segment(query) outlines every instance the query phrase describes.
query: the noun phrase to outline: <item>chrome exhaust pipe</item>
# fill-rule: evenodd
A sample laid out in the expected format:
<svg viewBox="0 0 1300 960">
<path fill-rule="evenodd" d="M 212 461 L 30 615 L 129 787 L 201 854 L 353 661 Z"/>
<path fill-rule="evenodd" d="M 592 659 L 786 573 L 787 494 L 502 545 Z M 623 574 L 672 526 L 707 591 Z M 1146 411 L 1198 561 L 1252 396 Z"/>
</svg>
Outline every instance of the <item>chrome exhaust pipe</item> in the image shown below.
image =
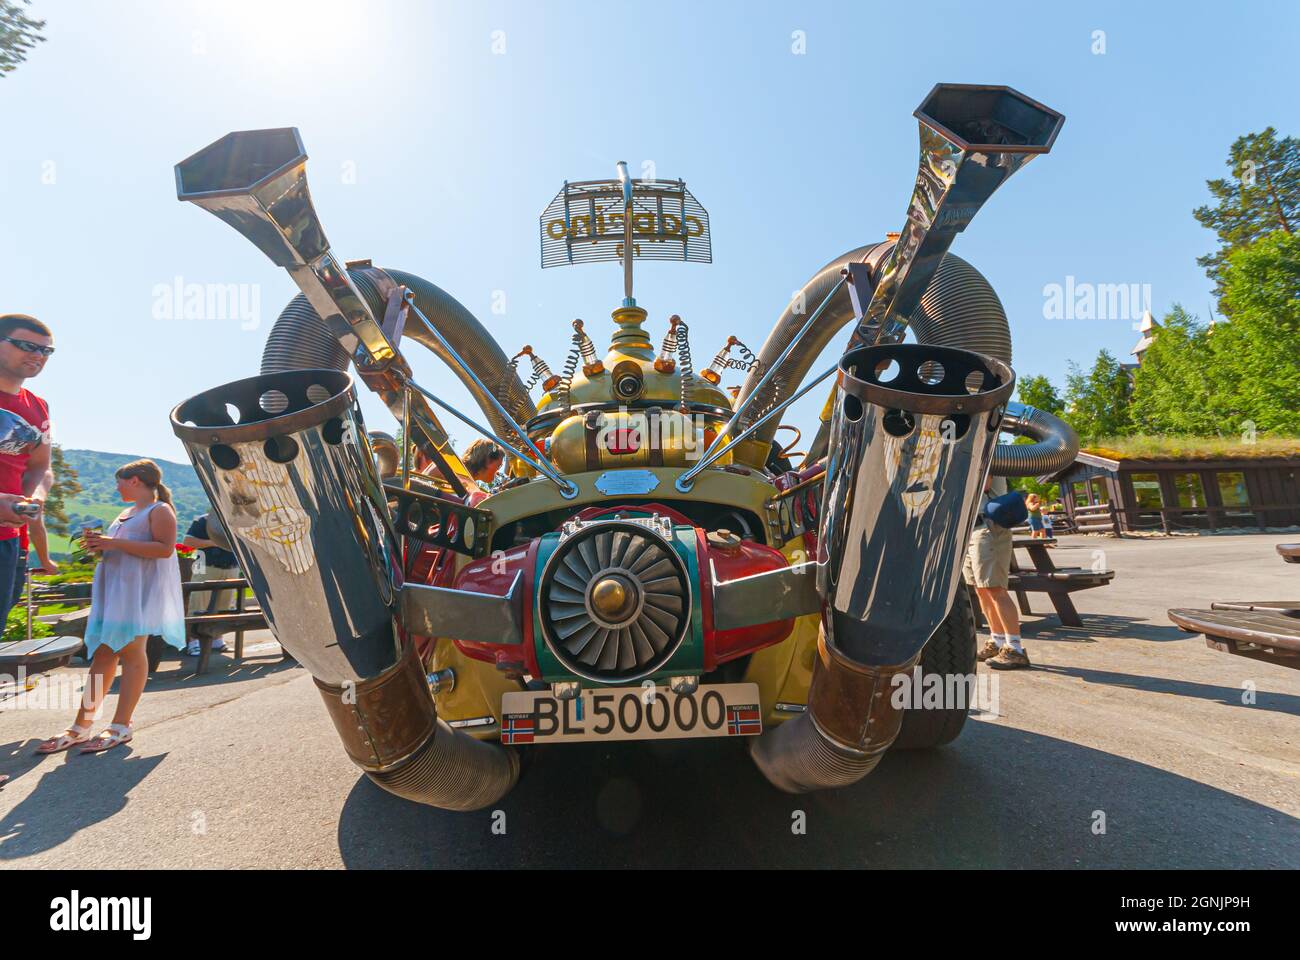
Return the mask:
<svg viewBox="0 0 1300 960">
<path fill-rule="evenodd" d="M 306 175 L 307 155 L 296 127 L 229 133 L 176 165 L 177 198 L 198 205 L 236 229 L 276 265 L 285 268 L 352 359 L 371 365 L 382 365 L 395 359 L 394 349 L 339 260 L 333 254 L 312 202 Z"/>
<path fill-rule="evenodd" d="M 828 263 L 808 283 L 782 315 L 759 352 L 759 363 L 743 385 L 737 407 L 756 390 L 760 376 L 785 349 L 806 319 L 806 304 L 820 302 L 848 264 L 864 265 L 853 273 L 854 285 L 840 293 L 770 381 L 754 410 L 759 411 L 798 388 L 818 355 L 840 329 L 852 320 L 858 321 L 850 347 L 899 341 L 912 321 L 918 342 L 973 350 L 1010 363 L 1010 333 L 1002 306 L 984 278 L 970 265 L 946 251 L 996 189 L 1035 155 L 1049 152 L 1064 121 L 1063 116 L 1008 87 L 938 83 L 913 114 L 919 121 L 920 155 L 916 182 L 900 240 L 861 246 Z M 775 420 L 754 433 L 756 439 L 770 444 L 778 424 Z M 1044 447 L 1031 460 L 1049 460 L 1053 450 Z M 1011 470 L 1023 466 L 1024 459 L 1003 465 Z"/>
<path fill-rule="evenodd" d="M 904 713 L 892 701 L 893 677 L 910 671 L 955 601 L 964 553 L 989 469 L 1003 411 L 1016 383 L 1013 371 L 1003 362 L 966 351 L 922 345 L 896 344 L 859 348 L 841 358 L 818 540 L 818 587 L 826 603 L 806 712 L 753 741 L 750 752 L 766 777 L 779 788 L 793 793 L 851 784 L 867 774 L 898 735 Z"/>
<path fill-rule="evenodd" d="M 351 377 L 336 370 L 303 370 L 243 379 L 202 393 L 177 406 L 170 415 L 173 432 L 181 440 L 277 640 L 312 674 L 349 757 L 379 784 L 403 797 L 451 809 L 474 809 L 495 802 L 512 787 L 518 775 L 518 757 L 512 750 L 475 740 L 439 721 L 418 655 L 398 626 L 402 575 L 400 552 Z"/>
</svg>

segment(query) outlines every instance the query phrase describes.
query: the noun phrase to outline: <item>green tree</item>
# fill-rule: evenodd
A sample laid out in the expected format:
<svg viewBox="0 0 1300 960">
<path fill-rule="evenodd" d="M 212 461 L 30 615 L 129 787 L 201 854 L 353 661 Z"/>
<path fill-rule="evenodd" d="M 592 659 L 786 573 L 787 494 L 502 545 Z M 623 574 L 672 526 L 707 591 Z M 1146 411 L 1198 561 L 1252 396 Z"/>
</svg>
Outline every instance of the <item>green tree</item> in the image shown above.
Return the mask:
<svg viewBox="0 0 1300 960">
<path fill-rule="evenodd" d="M 1223 425 L 1230 416 L 1232 402 L 1224 390 L 1225 372 L 1217 363 L 1210 331 L 1178 304 L 1165 317 L 1135 374 L 1130 409 L 1134 427 L 1142 433 L 1218 434 L 1223 432 Z"/>
<path fill-rule="evenodd" d="M 44 509 L 46 526 L 49 532 L 65 536 L 69 534 L 69 519 L 67 515 L 67 502 L 77 496 L 82 490 L 77 471 L 66 462 L 61 447 L 56 444 L 51 448 L 51 467 L 55 480 L 47 496 Z"/>
<path fill-rule="evenodd" d="M 16 69 L 17 65 L 26 59 L 27 51 L 46 39 L 39 33 L 45 27 L 45 21 L 32 19 L 27 16 L 23 8 L 30 4 L 30 0 L 21 0 L 23 6 L 19 6 L 11 0 L 0 0 L 0 77 Z"/>
<path fill-rule="evenodd" d="M 1251 421 L 1256 431 L 1300 435 L 1300 237 L 1280 231 L 1232 253 L 1224 270 L 1222 307 L 1229 320 L 1216 326 L 1210 336 L 1213 360 L 1223 377 L 1221 413 L 1240 420 L 1222 424 L 1222 433 L 1244 432 L 1242 421 Z"/>
<path fill-rule="evenodd" d="M 1199 223 L 1216 232 L 1221 244 L 1219 251 L 1197 259 L 1216 283 L 1216 293 L 1223 294 L 1223 272 L 1229 254 L 1277 230 L 1291 235 L 1300 219 L 1300 142 L 1292 137 L 1278 139 L 1274 127 L 1268 127 L 1264 131 L 1239 137 L 1232 145 L 1227 163 L 1231 177 L 1206 181 L 1216 203 L 1196 208 L 1193 213 Z"/>
<path fill-rule="evenodd" d="M 1055 415 L 1062 413 L 1065 405 L 1056 388 L 1045 375 L 1030 375 L 1018 379 L 1018 395 L 1021 402 Z"/>
<path fill-rule="evenodd" d="M 1090 372 L 1084 373 L 1074 361 L 1069 364 L 1065 400 L 1065 417 L 1085 442 L 1109 436 L 1119 436 L 1130 432 L 1131 424 L 1129 405 L 1131 378 L 1128 371 L 1107 350 L 1101 350 Z"/>
</svg>

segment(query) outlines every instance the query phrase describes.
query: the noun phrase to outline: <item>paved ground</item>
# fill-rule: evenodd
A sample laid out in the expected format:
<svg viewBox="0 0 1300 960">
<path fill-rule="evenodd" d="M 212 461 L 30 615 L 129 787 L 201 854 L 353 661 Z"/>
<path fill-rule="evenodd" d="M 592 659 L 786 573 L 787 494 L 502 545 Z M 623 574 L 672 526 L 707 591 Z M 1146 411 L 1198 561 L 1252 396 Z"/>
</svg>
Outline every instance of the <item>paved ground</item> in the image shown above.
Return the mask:
<svg viewBox="0 0 1300 960">
<path fill-rule="evenodd" d="M 503 803 L 506 835 L 492 833 L 492 813 L 453 814 L 405 803 L 372 786 L 345 758 L 310 679 L 300 668 L 282 665 L 270 636 L 241 668 L 226 657 L 205 678 L 188 677 L 191 660 L 166 660 L 139 708 L 135 743 L 105 756 L 32 757 L 34 743 L 65 725 L 71 710 L 34 709 L 27 693 L 0 712 L 0 771 L 13 777 L 0 791 L 0 867 L 325 867 L 638 865 L 1130 867 L 1300 867 L 1300 672 L 1220 654 L 1168 624 L 1164 609 L 1220 599 L 1300 598 L 1300 570 L 1282 564 L 1272 545 L 1295 535 L 1244 535 L 1160 540 L 1062 539 L 1057 564 L 1087 566 L 1098 548 L 1118 574 L 1113 586 L 1075 595 L 1088 627 L 1066 630 L 1051 616 L 1030 618 L 1024 630 L 1037 670 L 999 675 L 999 713 L 973 719 L 953 746 L 925 754 L 890 754 L 873 775 L 849 790 L 792 799 L 769 788 L 733 742 L 703 742 L 612 748 L 577 746 L 544 747 L 527 777 Z M 50 689 L 81 671 L 69 668 L 45 680 Z M 806 818 L 806 835 L 791 832 L 797 810 Z"/>
</svg>

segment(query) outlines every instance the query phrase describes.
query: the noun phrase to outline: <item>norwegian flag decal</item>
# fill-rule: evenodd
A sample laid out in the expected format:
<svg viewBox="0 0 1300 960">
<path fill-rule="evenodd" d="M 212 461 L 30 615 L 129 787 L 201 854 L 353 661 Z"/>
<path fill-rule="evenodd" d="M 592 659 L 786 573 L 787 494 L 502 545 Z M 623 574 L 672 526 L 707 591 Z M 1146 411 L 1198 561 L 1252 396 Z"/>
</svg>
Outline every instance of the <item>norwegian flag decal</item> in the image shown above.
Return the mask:
<svg viewBox="0 0 1300 960">
<path fill-rule="evenodd" d="M 503 717 L 501 743 L 508 745 L 534 742 L 535 724 L 533 716 L 525 714 L 510 714 Z"/>
<path fill-rule="evenodd" d="M 736 736 L 758 735 L 762 733 L 761 713 L 757 704 L 749 704 L 747 705 L 733 705 L 728 707 L 728 736 Z"/>
</svg>

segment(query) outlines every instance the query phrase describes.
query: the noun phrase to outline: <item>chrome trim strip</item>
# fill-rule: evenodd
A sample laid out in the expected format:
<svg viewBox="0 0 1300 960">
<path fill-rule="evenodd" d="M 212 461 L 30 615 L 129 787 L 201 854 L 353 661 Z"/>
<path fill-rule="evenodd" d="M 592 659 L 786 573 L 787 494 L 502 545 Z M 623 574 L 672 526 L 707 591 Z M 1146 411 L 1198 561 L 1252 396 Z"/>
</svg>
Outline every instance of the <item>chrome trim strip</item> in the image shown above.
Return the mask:
<svg viewBox="0 0 1300 960">
<path fill-rule="evenodd" d="M 822 612 L 823 598 L 817 588 L 818 563 L 811 561 L 728 581 L 718 582 L 715 563 L 710 560 L 710 573 L 713 578 L 713 621 L 715 630 L 727 630 L 778 621 Z"/>
<path fill-rule="evenodd" d="M 425 636 L 498 644 L 520 644 L 523 639 L 522 582 L 523 572 L 518 570 L 505 596 L 494 596 L 466 590 L 406 583 L 401 588 L 400 611 L 403 624 L 408 631 Z"/>
</svg>

